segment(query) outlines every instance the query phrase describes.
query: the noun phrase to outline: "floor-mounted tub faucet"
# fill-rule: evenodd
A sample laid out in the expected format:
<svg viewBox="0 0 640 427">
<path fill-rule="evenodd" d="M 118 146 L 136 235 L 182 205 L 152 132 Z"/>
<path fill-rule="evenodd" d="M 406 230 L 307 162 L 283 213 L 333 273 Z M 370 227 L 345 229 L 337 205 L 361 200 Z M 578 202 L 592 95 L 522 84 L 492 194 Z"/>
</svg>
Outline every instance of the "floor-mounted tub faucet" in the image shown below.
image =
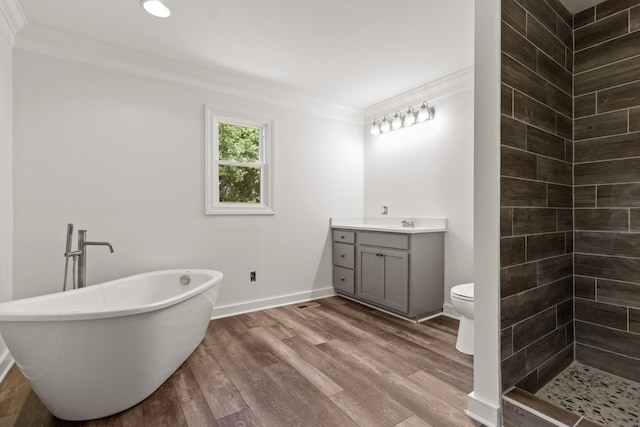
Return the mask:
<svg viewBox="0 0 640 427">
<path fill-rule="evenodd" d="M 86 240 L 86 230 L 78 230 L 78 243 L 76 252 L 71 250 L 71 242 L 73 234 L 73 224 L 68 224 L 67 233 L 66 249 L 64 255 L 66 259 L 65 266 L 65 274 L 64 278 L 63 291 L 66 290 L 68 271 L 68 259 L 73 258 L 73 265 L 72 274 L 73 288 L 81 288 L 86 286 L 86 246 L 107 246 L 111 253 L 115 252 L 110 242 L 92 242 Z"/>
<path fill-rule="evenodd" d="M 86 241 L 86 230 L 78 230 L 78 250 L 80 253 L 78 259 L 78 288 L 86 287 L 86 246 L 106 246 L 110 249 L 110 254 L 114 252 L 112 245 L 108 242 L 94 242 Z"/>
</svg>

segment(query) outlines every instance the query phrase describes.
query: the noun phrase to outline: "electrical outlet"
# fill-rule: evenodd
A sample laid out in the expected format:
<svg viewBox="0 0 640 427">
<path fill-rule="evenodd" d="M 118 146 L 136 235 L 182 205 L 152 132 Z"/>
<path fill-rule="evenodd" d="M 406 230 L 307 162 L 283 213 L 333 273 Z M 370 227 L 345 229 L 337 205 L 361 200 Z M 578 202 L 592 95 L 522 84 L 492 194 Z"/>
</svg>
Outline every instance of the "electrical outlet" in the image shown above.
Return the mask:
<svg viewBox="0 0 640 427">
<path fill-rule="evenodd" d="M 256 282 L 257 278 L 256 280 L 256 271 L 251 271 L 250 274 L 250 282 Z"/>
</svg>

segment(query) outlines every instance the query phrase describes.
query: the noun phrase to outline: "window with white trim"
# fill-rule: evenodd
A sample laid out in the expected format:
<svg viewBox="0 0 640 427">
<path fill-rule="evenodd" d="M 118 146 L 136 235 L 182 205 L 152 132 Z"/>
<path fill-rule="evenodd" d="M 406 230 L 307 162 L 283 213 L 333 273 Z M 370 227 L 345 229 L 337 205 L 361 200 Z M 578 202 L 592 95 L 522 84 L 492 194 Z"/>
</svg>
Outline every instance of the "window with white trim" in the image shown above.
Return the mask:
<svg viewBox="0 0 640 427">
<path fill-rule="evenodd" d="M 220 113 L 206 107 L 206 163 L 206 214 L 273 214 L 273 139 L 274 131 L 273 120 L 242 115 Z"/>
</svg>

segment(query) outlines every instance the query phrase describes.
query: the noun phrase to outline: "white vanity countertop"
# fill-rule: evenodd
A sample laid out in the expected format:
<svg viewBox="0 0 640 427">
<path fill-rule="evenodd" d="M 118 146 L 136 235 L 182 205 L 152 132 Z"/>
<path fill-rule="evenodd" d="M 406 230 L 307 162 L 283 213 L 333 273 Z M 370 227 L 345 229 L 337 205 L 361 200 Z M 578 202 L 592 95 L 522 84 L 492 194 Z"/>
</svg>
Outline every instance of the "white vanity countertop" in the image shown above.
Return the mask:
<svg viewBox="0 0 640 427">
<path fill-rule="evenodd" d="M 333 217 L 331 220 L 331 228 L 336 229 L 350 229 L 376 231 L 409 234 L 440 232 L 446 232 L 447 218 L 432 218 L 410 217 L 361 217 L 339 218 Z M 412 221 L 416 224 L 412 227 L 405 227 L 401 225 L 401 220 Z"/>
</svg>

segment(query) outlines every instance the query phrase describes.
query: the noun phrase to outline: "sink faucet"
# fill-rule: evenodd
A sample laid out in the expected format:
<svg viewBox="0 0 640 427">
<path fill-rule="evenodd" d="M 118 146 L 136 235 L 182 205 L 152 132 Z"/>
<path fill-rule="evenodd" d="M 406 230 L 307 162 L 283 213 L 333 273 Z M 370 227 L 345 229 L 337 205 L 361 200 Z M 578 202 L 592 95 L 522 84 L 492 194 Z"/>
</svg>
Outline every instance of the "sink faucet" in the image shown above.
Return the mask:
<svg viewBox="0 0 640 427">
<path fill-rule="evenodd" d="M 86 240 L 86 230 L 78 230 L 78 251 L 78 288 L 86 287 L 86 246 L 106 246 L 110 249 L 110 254 L 114 252 L 112 245 L 108 242 L 92 242 Z"/>
<path fill-rule="evenodd" d="M 414 227 L 415 225 L 415 221 L 411 220 L 413 221 L 402 220 L 401 223 L 403 227 Z"/>
</svg>

